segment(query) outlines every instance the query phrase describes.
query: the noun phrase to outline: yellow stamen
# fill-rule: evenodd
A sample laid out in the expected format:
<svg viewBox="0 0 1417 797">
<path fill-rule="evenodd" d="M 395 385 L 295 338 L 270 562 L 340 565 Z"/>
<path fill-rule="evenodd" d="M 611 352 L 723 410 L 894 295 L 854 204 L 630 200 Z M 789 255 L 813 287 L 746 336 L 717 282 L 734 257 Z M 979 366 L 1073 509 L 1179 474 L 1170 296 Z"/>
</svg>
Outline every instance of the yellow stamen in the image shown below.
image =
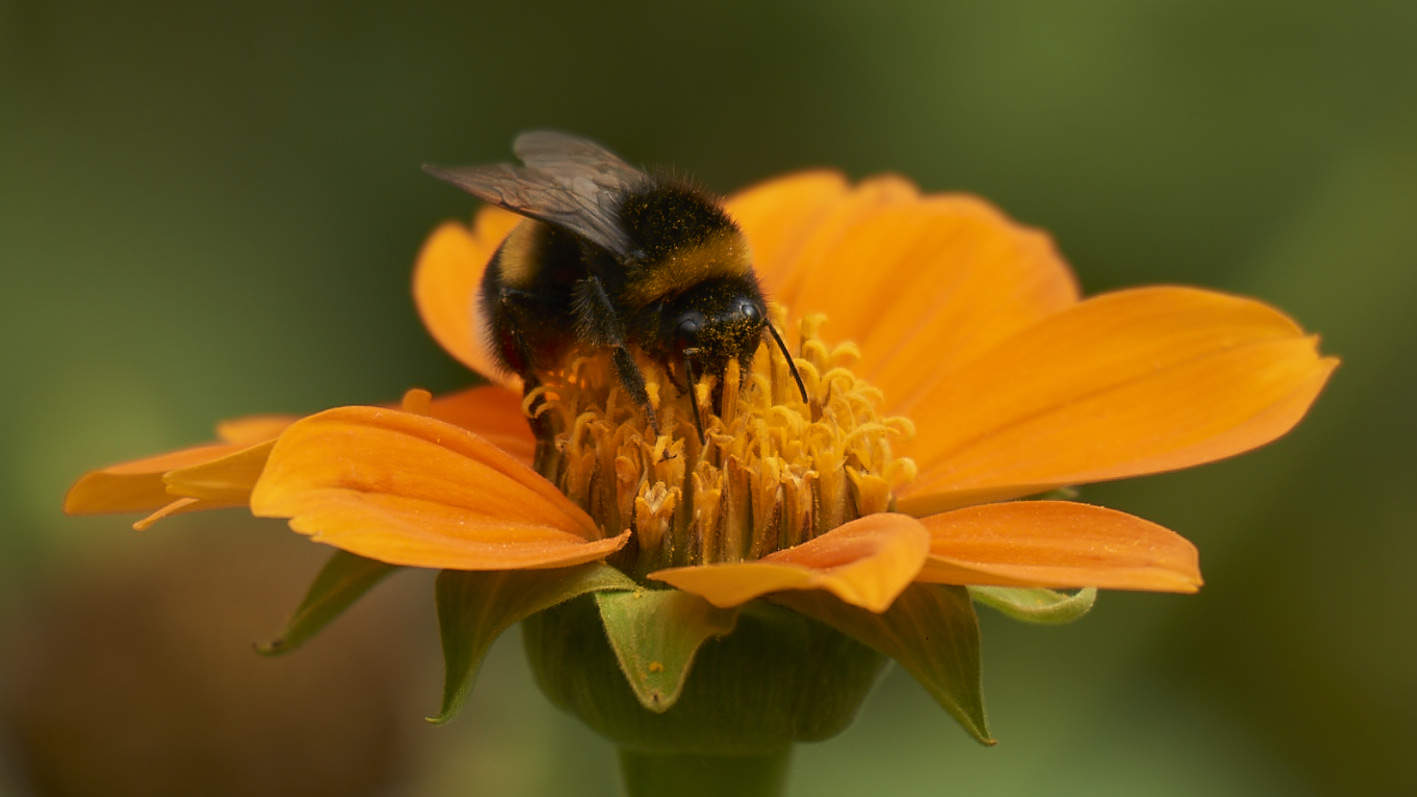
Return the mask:
<svg viewBox="0 0 1417 797">
<path fill-rule="evenodd" d="M 824 319 L 819 316 L 803 320 L 800 356 L 794 359 L 810 399 L 804 403 L 785 359 L 773 345 L 761 346 L 746 375 L 733 361 L 721 378 L 707 376 L 695 386 L 703 413 L 704 440 L 700 440 L 688 398 L 657 364 L 641 363 L 663 434 L 653 435 L 639 406 L 627 399 L 605 357 L 584 357 L 572 362 L 529 397 L 525 409 L 553 413 L 554 445 L 543 446 L 536 467 L 612 534 L 632 527 L 637 545 L 627 549 L 626 569 L 640 575 L 663 567 L 755 559 L 805 541 L 860 516 L 892 509 L 894 493 L 915 475 L 915 463 L 892 454 L 892 443 L 914 434 L 908 419 L 879 417 L 880 392 L 857 377 L 850 367 L 861 356 L 855 344 L 827 345 L 817 334 Z"/>
<path fill-rule="evenodd" d="M 431 413 L 432 394 L 425 389 L 414 388 L 407 390 L 402 399 L 401 406 L 402 410 L 409 413 L 427 416 Z"/>
</svg>

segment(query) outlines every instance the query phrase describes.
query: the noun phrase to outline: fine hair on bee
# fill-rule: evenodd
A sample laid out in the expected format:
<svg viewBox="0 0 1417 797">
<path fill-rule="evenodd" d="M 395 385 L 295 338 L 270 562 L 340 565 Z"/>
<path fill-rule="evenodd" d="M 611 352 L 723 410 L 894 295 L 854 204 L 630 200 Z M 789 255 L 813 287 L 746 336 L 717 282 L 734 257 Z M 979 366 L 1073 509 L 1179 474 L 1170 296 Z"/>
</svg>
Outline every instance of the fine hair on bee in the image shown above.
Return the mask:
<svg viewBox="0 0 1417 797">
<path fill-rule="evenodd" d="M 507 236 L 485 270 L 478 299 L 497 364 L 521 377 L 528 395 L 541 384 L 541 374 L 558 369 L 577 353 L 607 353 L 619 383 L 645 414 L 656 436 L 661 430 L 633 349 L 662 366 L 679 389 L 688 393 L 699 438 L 705 437 L 695 384 L 706 374 L 718 377 L 714 404 L 718 403 L 729 362 L 738 361 L 745 375 L 765 330 L 783 354 L 805 402 L 808 393 L 782 337 L 768 320 L 766 304 L 742 233 L 716 200 L 684 181 L 649 175 L 590 140 L 559 132 L 533 130 L 516 137 L 512 150 L 524 165 L 500 164 L 447 169 L 428 165 L 424 170 L 484 200 L 525 217 Z M 540 441 L 552 435 L 533 415 L 533 430 Z"/>
</svg>

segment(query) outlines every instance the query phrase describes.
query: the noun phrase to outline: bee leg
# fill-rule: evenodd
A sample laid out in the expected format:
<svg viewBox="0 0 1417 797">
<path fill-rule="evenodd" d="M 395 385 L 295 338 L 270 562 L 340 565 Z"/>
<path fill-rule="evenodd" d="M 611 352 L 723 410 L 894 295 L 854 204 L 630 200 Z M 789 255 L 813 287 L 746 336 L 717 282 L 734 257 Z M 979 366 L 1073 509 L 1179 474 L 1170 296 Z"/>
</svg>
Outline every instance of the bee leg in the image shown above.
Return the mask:
<svg viewBox="0 0 1417 797">
<path fill-rule="evenodd" d="M 537 393 L 526 408 L 528 415 L 527 420 L 535 441 L 533 463 L 539 469 L 546 467 L 554 469 L 553 459 L 557 453 L 555 442 L 557 431 L 554 413 L 541 411 L 546 404 L 545 393 Z M 523 382 L 523 399 L 531 395 L 543 384 L 535 369 L 529 366 L 520 374 Z M 511 334 L 524 363 L 532 363 L 530 349 L 523 335 L 513 329 Z"/>
<path fill-rule="evenodd" d="M 650 401 L 644 377 L 627 346 L 622 324 L 608 295 L 598 277 L 591 275 L 577 282 L 574 294 L 574 304 L 578 335 L 586 342 L 611 349 L 612 364 L 621 383 L 632 399 L 644 409 L 648 421 L 656 437 L 661 432 L 654 409 Z"/>
<path fill-rule="evenodd" d="M 543 384 L 538 367 L 542 360 L 559 356 L 555 351 L 538 356 L 537 344 L 527 336 L 526 330 L 538 328 L 535 320 L 563 316 L 568 310 L 558 308 L 554 298 L 535 292 L 499 285 L 488 304 L 497 353 L 502 364 L 519 375 L 523 382 L 523 398 L 534 396 L 526 407 L 529 426 L 535 440 L 534 463 L 540 473 L 554 472 L 558 453 L 555 444 L 556 435 L 560 432 L 557 413 L 543 411 L 546 401 L 544 395 L 536 392 Z"/>
<path fill-rule="evenodd" d="M 697 379 L 694 373 L 691 360 L 685 356 L 683 363 L 688 381 L 688 393 L 696 429 L 701 443 L 706 441 L 706 433 L 703 426 L 701 409 L 698 400 Z"/>
<path fill-rule="evenodd" d="M 649 398 L 645 381 L 637 364 L 625 345 L 621 344 L 612 349 L 612 361 L 620 380 L 633 399 L 642 406 L 653 432 L 657 436 L 661 433 L 656 414 Z"/>
</svg>

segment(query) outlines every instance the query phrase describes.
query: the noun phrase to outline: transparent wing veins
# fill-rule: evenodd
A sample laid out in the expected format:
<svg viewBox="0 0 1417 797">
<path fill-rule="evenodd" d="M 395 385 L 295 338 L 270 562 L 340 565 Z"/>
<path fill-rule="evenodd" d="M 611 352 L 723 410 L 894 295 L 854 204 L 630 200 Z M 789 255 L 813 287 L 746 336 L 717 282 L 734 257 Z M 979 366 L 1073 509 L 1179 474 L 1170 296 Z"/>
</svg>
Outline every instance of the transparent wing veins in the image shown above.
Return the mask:
<svg viewBox="0 0 1417 797">
<path fill-rule="evenodd" d="M 521 134 L 514 143 L 514 152 L 526 165 L 501 164 L 447 169 L 425 165 L 424 170 L 490 203 L 564 229 L 600 247 L 622 260 L 629 256 L 634 245 L 618 220 L 618 207 L 625 194 L 643 187 L 650 178 L 594 142 L 567 134 L 550 131 L 535 131 Z"/>
</svg>

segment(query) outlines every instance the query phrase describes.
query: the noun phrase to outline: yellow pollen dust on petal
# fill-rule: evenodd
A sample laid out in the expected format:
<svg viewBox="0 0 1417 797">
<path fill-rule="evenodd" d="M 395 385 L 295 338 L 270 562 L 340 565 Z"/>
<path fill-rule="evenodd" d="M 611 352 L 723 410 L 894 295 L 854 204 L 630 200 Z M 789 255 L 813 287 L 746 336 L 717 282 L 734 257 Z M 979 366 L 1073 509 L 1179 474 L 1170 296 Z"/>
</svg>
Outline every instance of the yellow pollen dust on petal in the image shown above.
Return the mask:
<svg viewBox="0 0 1417 797">
<path fill-rule="evenodd" d="M 683 378 L 655 363 L 640 361 L 662 434 L 652 433 L 642 408 L 629 399 L 605 357 L 590 355 L 571 361 L 528 396 L 523 408 L 529 413 L 550 414 L 555 444 L 542 447 L 535 467 L 612 535 L 630 528 L 636 543 L 627 547 L 619 564 L 637 575 L 668 567 L 755 560 L 801 543 L 861 516 L 891 510 L 896 492 L 916 475 L 914 463 L 892 453 L 897 443 L 913 435 L 914 427 L 907 419 L 880 417 L 881 393 L 852 373 L 860 352 L 853 344 L 829 345 L 819 337 L 824 318 L 816 315 L 801 322 L 801 344 L 794 360 L 810 399 L 804 403 L 788 362 L 768 338 L 746 371 L 733 361 L 722 376 L 708 375 L 695 386 L 704 434 L 701 440 Z M 782 311 L 773 307 L 774 322 L 781 323 Z"/>
</svg>

